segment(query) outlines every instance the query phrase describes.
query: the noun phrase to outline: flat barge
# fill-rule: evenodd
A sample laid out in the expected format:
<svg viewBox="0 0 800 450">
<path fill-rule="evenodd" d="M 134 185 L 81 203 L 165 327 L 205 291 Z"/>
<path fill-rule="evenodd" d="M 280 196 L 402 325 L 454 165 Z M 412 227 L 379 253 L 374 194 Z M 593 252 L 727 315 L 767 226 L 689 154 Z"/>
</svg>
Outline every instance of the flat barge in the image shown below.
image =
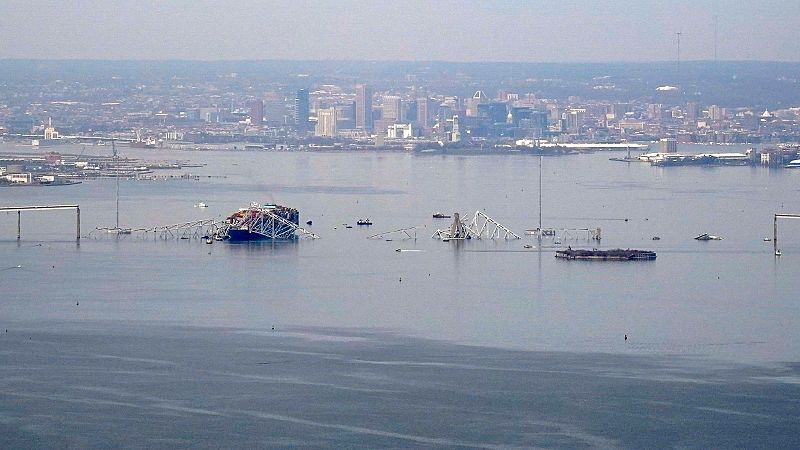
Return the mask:
<svg viewBox="0 0 800 450">
<path fill-rule="evenodd" d="M 567 248 L 569 249 L 556 251 L 556 258 L 572 260 L 610 261 L 631 261 L 656 260 L 656 253 L 648 250 L 622 249 L 599 250 L 595 249 L 587 250 Z"/>
</svg>

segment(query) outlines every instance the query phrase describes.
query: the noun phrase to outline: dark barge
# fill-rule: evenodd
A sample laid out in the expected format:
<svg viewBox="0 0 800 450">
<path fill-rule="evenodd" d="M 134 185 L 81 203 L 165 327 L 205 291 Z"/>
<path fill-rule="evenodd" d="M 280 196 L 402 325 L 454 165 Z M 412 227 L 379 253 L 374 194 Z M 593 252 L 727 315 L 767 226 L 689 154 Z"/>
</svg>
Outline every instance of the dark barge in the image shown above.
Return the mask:
<svg viewBox="0 0 800 450">
<path fill-rule="evenodd" d="M 656 253 L 648 250 L 622 249 L 598 250 L 599 249 L 584 250 L 567 248 L 569 249 L 556 251 L 556 258 L 572 260 L 612 261 L 631 261 L 652 260 L 656 260 Z"/>
</svg>

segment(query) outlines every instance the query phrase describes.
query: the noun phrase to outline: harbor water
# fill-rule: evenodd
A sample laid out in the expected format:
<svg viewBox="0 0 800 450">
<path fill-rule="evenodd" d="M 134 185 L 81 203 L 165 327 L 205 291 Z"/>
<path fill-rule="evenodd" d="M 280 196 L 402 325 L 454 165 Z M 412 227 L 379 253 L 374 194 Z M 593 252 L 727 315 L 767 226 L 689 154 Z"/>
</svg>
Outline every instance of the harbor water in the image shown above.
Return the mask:
<svg viewBox="0 0 800 450">
<path fill-rule="evenodd" d="M 771 239 L 774 213 L 800 213 L 800 171 L 747 167 L 664 167 L 609 161 L 614 152 L 541 158 L 527 155 L 416 155 L 403 153 L 195 152 L 123 149 L 126 156 L 148 159 L 187 159 L 205 166 L 182 170 L 200 178 L 119 181 L 120 227 L 149 227 L 225 216 L 254 201 L 292 206 L 320 239 L 236 244 L 144 237 L 136 233 L 118 238 L 91 230 L 116 224 L 116 180 L 100 179 L 69 186 L 0 188 L 1 206 L 80 204 L 83 238 L 76 244 L 74 211 L 22 213 L 22 240 L 16 241 L 17 213 L 0 215 L 0 311 L 2 378 L 0 385 L 0 444 L 21 448 L 84 447 L 275 447 L 279 448 L 384 447 L 560 448 L 767 447 L 797 446 L 800 343 L 800 220 L 779 222 L 781 257 L 774 257 Z M 523 239 L 444 242 L 430 237 L 451 221 L 430 217 L 437 211 L 470 217 L 478 209 L 516 233 Z M 556 260 L 554 251 L 565 248 L 633 248 L 657 251 L 657 260 L 628 263 Z M 523 231 L 539 227 L 539 167 L 542 163 L 542 227 L 571 230 L 540 241 Z M 372 234 L 413 227 L 408 235 L 368 239 Z M 585 229 L 602 228 L 602 241 L 589 240 Z M 111 420 L 118 433 L 98 428 L 98 420 Z M 700 242 L 692 238 L 705 232 L 724 239 Z M 170 418 L 154 428 L 146 426 L 154 416 Z M 371 218 L 373 226 L 356 226 L 360 218 Z M 1 152 L 21 151 L 4 143 Z M 58 149 L 78 154 L 80 147 Z"/>
</svg>

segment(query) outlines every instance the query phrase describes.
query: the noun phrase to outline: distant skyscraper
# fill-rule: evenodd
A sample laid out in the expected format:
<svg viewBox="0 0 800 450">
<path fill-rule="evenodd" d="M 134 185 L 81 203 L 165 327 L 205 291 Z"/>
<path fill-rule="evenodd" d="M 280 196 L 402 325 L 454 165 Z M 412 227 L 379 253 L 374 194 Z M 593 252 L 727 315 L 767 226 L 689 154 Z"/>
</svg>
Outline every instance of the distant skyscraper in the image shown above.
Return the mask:
<svg viewBox="0 0 800 450">
<path fill-rule="evenodd" d="M 381 116 L 383 120 L 393 120 L 397 122 L 402 120 L 401 113 L 402 115 L 402 104 L 400 96 L 384 96 L 382 100 L 383 102 L 382 116 Z"/>
<path fill-rule="evenodd" d="M 487 103 L 489 102 L 488 98 L 483 91 L 476 91 L 474 95 L 466 101 L 466 117 L 478 117 L 478 105 L 481 104 Z"/>
<path fill-rule="evenodd" d="M 417 98 L 416 101 L 416 121 L 419 126 L 425 129 L 429 128 L 430 124 L 430 120 L 432 116 L 431 111 L 431 101 L 427 98 Z"/>
<path fill-rule="evenodd" d="M 299 130 L 305 130 L 308 128 L 309 118 L 309 95 L 307 89 L 300 89 L 296 91 L 295 104 L 295 127 Z"/>
<path fill-rule="evenodd" d="M 370 87 L 363 84 L 358 84 L 356 87 L 356 128 L 372 132 L 373 127 L 372 108 L 372 99 L 373 95 Z"/>
<path fill-rule="evenodd" d="M 567 131 L 574 133 L 579 133 L 584 123 L 586 110 L 584 109 L 573 108 L 566 111 L 565 115 Z"/>
<path fill-rule="evenodd" d="M 688 102 L 685 117 L 687 121 L 691 122 L 695 122 L 698 120 L 700 111 L 698 102 Z"/>
<path fill-rule="evenodd" d="M 315 129 L 315 135 L 323 137 L 336 137 L 338 132 L 337 123 L 337 113 L 335 108 L 329 108 L 325 109 L 319 109 L 317 112 L 317 123 Z"/>
<path fill-rule="evenodd" d="M 264 104 L 262 100 L 258 99 L 250 103 L 250 118 L 251 124 L 256 125 L 260 125 L 263 123 L 264 111 Z"/>
</svg>

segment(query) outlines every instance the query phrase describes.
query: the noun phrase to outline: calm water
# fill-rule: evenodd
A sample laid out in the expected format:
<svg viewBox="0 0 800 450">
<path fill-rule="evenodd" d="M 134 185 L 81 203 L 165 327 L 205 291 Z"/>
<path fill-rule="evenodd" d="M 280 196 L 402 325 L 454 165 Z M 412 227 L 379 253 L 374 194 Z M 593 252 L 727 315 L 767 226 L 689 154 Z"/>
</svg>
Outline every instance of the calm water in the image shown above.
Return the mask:
<svg viewBox="0 0 800 450">
<path fill-rule="evenodd" d="M 23 240 L 15 240 L 16 214 L 0 215 L 0 283 L 4 290 L 0 318 L 15 337 L 0 344 L 0 356 L 15 364 L 57 369 L 62 362 L 47 356 L 75 338 L 80 361 L 102 354 L 177 362 L 195 347 L 184 333 L 198 333 L 197 349 L 210 348 L 209 367 L 240 348 L 234 330 L 316 333 L 325 329 L 360 338 L 380 330 L 380 338 L 367 339 L 374 361 L 423 359 L 433 365 L 439 356 L 473 348 L 460 364 L 477 365 L 471 358 L 501 358 L 502 380 L 469 386 L 478 397 L 459 405 L 459 380 L 477 375 L 459 366 L 439 378 L 413 365 L 407 374 L 383 364 L 377 372 L 326 367 L 321 376 L 406 377 L 415 387 L 441 382 L 441 388 L 414 405 L 440 409 L 444 429 L 454 420 L 474 421 L 478 430 L 503 424 L 502 413 L 513 416 L 506 434 L 469 436 L 469 427 L 452 429 L 452 435 L 438 434 L 407 408 L 396 426 L 363 423 L 364 406 L 350 405 L 338 420 L 237 400 L 230 406 L 198 387 L 181 391 L 180 398 L 202 397 L 210 404 L 189 406 L 220 413 L 232 409 L 291 417 L 293 426 L 360 436 L 308 445 L 326 447 L 368 442 L 364 447 L 507 445 L 575 448 L 580 445 L 621 447 L 704 446 L 688 437 L 701 431 L 678 427 L 685 437 L 663 440 L 658 426 L 623 433 L 625 414 L 644 414 L 656 423 L 660 406 L 645 412 L 632 405 L 648 394 L 623 394 L 637 384 L 629 381 L 589 388 L 583 377 L 603 363 L 624 374 L 627 366 L 648 380 L 645 390 L 691 397 L 684 384 L 661 380 L 666 365 L 688 375 L 705 396 L 723 404 L 693 406 L 744 413 L 709 441 L 727 447 L 743 442 L 743 429 L 754 426 L 783 444 L 798 426 L 796 371 L 788 362 L 800 361 L 800 242 L 800 221 L 780 223 L 782 258 L 772 256 L 772 215 L 776 212 L 800 213 L 800 171 L 742 167 L 706 168 L 661 168 L 608 161 L 609 153 L 543 159 L 543 223 L 545 227 L 602 228 L 602 246 L 656 249 L 657 261 L 631 264 L 556 261 L 553 240 L 536 241 L 522 232 L 538 225 L 538 158 L 523 156 L 422 156 L 386 154 L 175 152 L 125 151 L 128 155 L 159 159 L 189 159 L 209 165 L 183 172 L 226 177 L 187 181 L 120 181 L 121 226 L 152 226 L 226 215 L 254 200 L 296 206 L 321 239 L 274 245 L 207 245 L 199 241 L 87 238 L 75 245 L 72 212 L 23 213 Z M 80 203 L 84 230 L 114 225 L 115 181 L 97 180 L 73 186 L 1 189 L 1 205 Z M 70 419 L 29 419 L 55 400 L 34 389 L 7 381 L 0 390 L 2 422 L 23 434 L 61 435 L 87 438 Z M 575 357 L 582 361 L 564 387 L 578 389 L 557 405 L 540 398 L 521 410 L 505 383 L 527 383 L 513 368 L 518 357 L 527 368 L 546 362 L 556 371 L 569 371 Z M 431 219 L 431 213 L 457 211 L 471 216 L 478 208 L 524 237 L 520 240 L 444 243 L 429 237 L 449 221 Z M 416 226 L 416 240 L 366 240 L 369 234 Z M 152 367 L 102 367 L 100 380 L 107 369 L 147 372 L 145 385 L 169 391 L 168 379 L 150 380 Z M 151 437 L 170 447 L 206 441 L 164 432 Z M 620 397 L 593 397 L 585 416 L 566 413 L 584 397 L 610 390 Z M 735 392 L 755 379 L 764 380 L 752 389 L 759 402 L 731 400 Z M 625 403 L 606 428 L 590 423 L 617 401 Z M 567 440 L 546 440 L 548 421 L 570 427 Z M 353 349 L 330 349 L 325 338 L 304 353 L 344 352 L 347 358 L 358 359 Z M 134 322 L 175 344 L 165 349 L 144 343 L 151 333 L 129 324 Z M 40 382 L 55 391 L 81 377 L 77 373 Z M 695 414 L 676 407 L 664 412 L 679 423 L 697 421 Z M 495 422 L 463 411 L 490 402 Z M 359 433 L 358 427 L 422 437 L 418 440 Z M 583 236 L 561 236 L 564 246 L 597 247 Z M 40 338 L 33 355 L 20 347 L 28 330 Z M 92 447 L 115 446 L 115 441 L 89 430 L 100 440 L 74 441 Z M 779 429 L 760 428 L 760 416 L 786 418 Z M 287 396 L 306 406 L 316 403 L 311 390 Z M 716 373 L 719 364 L 733 372 L 757 371 L 731 380 Z M 135 380 L 121 380 L 118 386 L 92 386 L 138 392 Z M 761 400 L 789 397 L 790 404 L 763 409 Z M 703 232 L 724 236 L 722 241 L 698 242 L 691 238 Z M 374 407 L 391 423 L 391 398 Z M 42 397 L 15 410 L 16 394 Z M 367 216 L 375 223 L 369 228 L 343 227 Z M 303 368 L 292 367 L 292 377 L 309 381 Z M 5 374 L 15 379 L 29 375 L 18 367 Z M 126 329 L 119 348 L 113 345 L 118 327 Z M 391 336 L 401 336 L 403 355 L 392 354 L 397 345 Z M 535 384 L 525 387 L 532 392 L 553 387 Z M 339 430 L 301 421 L 345 426 Z M 255 443 L 222 439 L 245 447 Z M 287 437 L 281 447 L 299 445 Z M 494 386 L 505 394 L 493 398 Z M 256 340 L 247 345 L 274 345 Z M 202 200 L 208 209 L 192 207 Z"/>
</svg>

